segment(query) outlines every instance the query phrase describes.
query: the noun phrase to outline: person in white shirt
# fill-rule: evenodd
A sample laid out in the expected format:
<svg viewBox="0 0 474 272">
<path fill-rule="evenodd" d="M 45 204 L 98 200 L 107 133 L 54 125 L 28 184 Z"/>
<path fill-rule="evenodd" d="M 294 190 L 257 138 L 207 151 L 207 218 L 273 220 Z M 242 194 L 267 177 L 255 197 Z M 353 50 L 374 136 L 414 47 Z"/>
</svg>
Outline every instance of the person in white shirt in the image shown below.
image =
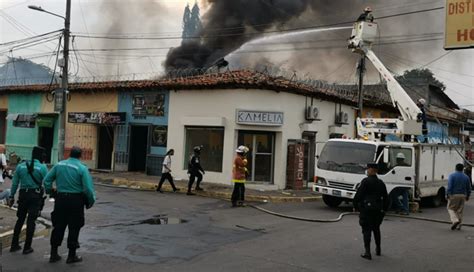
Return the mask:
<svg viewBox="0 0 474 272">
<path fill-rule="evenodd" d="M 2 183 L 4 182 L 4 178 L 3 175 L 4 171 L 7 171 L 7 164 L 6 157 L 4 153 L 5 153 L 5 148 L 4 146 L 0 146 L 0 174 L 0 183 Z"/>
<path fill-rule="evenodd" d="M 0 146 L 0 170 L 1 168 L 0 175 L 0 185 L 3 185 L 4 181 L 3 175 L 3 171 L 7 171 L 7 163 L 5 154 L 5 150 L 4 146 Z M 10 189 L 1 189 L 0 187 L 0 200 L 3 201 L 4 199 L 8 199 L 10 197 L 11 193 Z"/>
<path fill-rule="evenodd" d="M 162 173 L 160 181 L 156 191 L 162 193 L 164 192 L 161 189 L 162 186 L 166 178 L 169 181 L 173 189 L 173 192 L 176 192 L 180 190 L 175 187 L 171 173 L 171 158 L 174 154 L 174 149 L 170 149 L 166 154 L 162 165 Z"/>
</svg>

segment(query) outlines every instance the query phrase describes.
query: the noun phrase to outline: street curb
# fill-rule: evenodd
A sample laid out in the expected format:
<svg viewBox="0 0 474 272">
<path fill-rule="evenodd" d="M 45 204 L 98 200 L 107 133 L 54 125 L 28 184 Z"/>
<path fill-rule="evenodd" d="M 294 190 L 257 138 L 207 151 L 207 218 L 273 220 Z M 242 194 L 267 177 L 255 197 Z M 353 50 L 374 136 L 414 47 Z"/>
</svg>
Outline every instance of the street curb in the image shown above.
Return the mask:
<svg viewBox="0 0 474 272">
<path fill-rule="evenodd" d="M 50 232 L 52 225 L 50 221 L 44 218 L 38 216 L 37 221 L 37 225 L 35 231 L 34 237 L 48 236 Z M 2 233 L 0 233 L 0 250 L 10 247 L 14 230 L 10 229 Z M 23 225 L 21 230 L 20 237 L 20 242 L 24 242 L 26 234 L 26 225 Z M 9 206 L 4 205 L 0 205 L 0 208 L 10 209 L 11 210 L 16 211 L 16 209 L 8 207 Z M 38 223 L 42 225 L 44 227 L 40 228 L 38 227 Z"/>
<path fill-rule="evenodd" d="M 320 195 L 308 197 L 284 196 L 255 195 L 254 195 L 246 194 L 245 197 L 246 201 L 257 202 L 286 203 L 294 203 L 311 202 L 320 201 L 322 197 Z M 113 186 L 117 187 L 137 189 L 137 190 L 152 191 L 156 190 L 156 183 L 147 182 L 139 181 L 134 181 L 125 179 L 117 178 L 105 178 L 94 177 L 94 181 L 99 183 Z M 228 200 L 231 198 L 232 192 L 206 190 L 202 191 L 194 191 L 195 194 L 199 196 L 214 198 Z M 188 187 L 177 185 L 176 186 L 180 191 L 180 193 L 186 193 Z M 167 185 L 163 185 L 162 190 L 171 192 L 171 186 Z"/>
</svg>

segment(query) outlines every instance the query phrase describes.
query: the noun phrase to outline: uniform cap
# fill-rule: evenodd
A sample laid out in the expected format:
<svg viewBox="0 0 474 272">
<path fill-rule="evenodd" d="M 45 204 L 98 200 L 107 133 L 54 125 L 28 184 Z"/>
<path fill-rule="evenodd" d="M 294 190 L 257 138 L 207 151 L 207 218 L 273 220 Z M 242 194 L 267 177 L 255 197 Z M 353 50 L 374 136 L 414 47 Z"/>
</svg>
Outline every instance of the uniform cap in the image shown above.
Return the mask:
<svg viewBox="0 0 474 272">
<path fill-rule="evenodd" d="M 372 10 L 370 6 L 368 6 L 363 10 L 366 12 L 372 12 Z"/>
<path fill-rule="evenodd" d="M 378 169 L 378 164 L 376 163 L 368 163 L 367 166 L 368 170 L 369 168 Z"/>
</svg>

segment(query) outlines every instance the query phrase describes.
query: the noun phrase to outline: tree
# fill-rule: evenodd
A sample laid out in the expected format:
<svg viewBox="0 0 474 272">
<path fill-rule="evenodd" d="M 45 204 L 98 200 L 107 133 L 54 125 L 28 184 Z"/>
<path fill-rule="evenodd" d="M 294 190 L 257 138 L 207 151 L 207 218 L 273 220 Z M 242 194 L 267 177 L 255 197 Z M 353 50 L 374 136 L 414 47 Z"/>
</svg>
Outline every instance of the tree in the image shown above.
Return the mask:
<svg viewBox="0 0 474 272">
<path fill-rule="evenodd" d="M 191 13 L 190 22 L 190 27 L 192 30 L 192 36 L 196 37 L 196 36 L 200 35 L 200 33 L 202 29 L 202 23 L 200 17 L 200 9 L 197 3 L 198 2 L 196 2 L 193 7 Z"/>
<path fill-rule="evenodd" d="M 437 79 L 435 77 L 431 70 L 426 68 L 422 68 L 424 69 L 414 69 L 405 71 L 403 75 L 395 77 L 400 83 L 410 85 L 416 84 L 421 82 L 431 84 L 438 87 L 442 90 L 444 91 L 446 88 L 445 84 Z"/>
<path fill-rule="evenodd" d="M 184 39 L 190 37 L 191 37 L 192 33 L 191 24 L 190 26 L 191 12 L 189 7 L 189 3 L 188 5 L 186 5 L 183 16 L 183 27 L 182 38 Z"/>
</svg>

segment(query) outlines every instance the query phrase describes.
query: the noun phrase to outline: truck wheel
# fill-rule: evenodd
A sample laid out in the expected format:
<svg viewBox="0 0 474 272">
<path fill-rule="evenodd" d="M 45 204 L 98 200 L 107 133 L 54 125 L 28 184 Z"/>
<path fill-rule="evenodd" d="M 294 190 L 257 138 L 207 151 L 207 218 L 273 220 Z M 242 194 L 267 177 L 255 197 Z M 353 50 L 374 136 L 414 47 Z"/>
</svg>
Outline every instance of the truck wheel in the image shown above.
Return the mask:
<svg viewBox="0 0 474 272">
<path fill-rule="evenodd" d="M 326 205 L 333 208 L 337 207 L 342 203 L 343 199 L 341 198 L 328 195 L 323 195 L 323 200 Z"/>
<path fill-rule="evenodd" d="M 438 207 L 442 205 L 445 201 L 445 192 L 443 188 L 441 188 L 438 192 L 436 196 L 432 196 L 430 200 L 432 208 L 433 207 Z"/>
</svg>

